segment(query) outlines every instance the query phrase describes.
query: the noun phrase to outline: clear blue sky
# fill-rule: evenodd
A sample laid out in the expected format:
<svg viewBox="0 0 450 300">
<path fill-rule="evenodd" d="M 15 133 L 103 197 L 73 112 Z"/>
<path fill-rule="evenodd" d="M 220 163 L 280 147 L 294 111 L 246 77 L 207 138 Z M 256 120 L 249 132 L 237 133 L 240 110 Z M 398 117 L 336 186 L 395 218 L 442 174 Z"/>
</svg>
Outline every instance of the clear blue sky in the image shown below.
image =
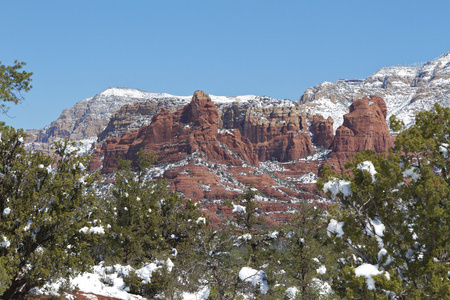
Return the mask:
<svg viewBox="0 0 450 300">
<path fill-rule="evenodd" d="M 26 70 L 34 72 L 33 90 L 27 94 L 24 103 L 10 110 L 13 120 L 1 114 L 0 119 L 15 127 L 41 128 L 58 118 L 62 110 L 111 86 L 135 88 L 151 92 L 165 92 L 176 95 L 191 95 L 197 89 L 216 95 L 231 95 L 252 94 L 297 100 L 305 89 L 325 81 L 333 81 L 343 78 L 365 78 L 383 66 L 408 65 L 429 61 L 450 50 L 450 1 L 381 0 L 277 1 L 252 0 L 202 1 L 189 0 L 143 1 L 84 0 L 74 1 L 14 1 L 0 0 L 0 61 L 8 66 L 16 59 L 27 62 Z"/>
</svg>

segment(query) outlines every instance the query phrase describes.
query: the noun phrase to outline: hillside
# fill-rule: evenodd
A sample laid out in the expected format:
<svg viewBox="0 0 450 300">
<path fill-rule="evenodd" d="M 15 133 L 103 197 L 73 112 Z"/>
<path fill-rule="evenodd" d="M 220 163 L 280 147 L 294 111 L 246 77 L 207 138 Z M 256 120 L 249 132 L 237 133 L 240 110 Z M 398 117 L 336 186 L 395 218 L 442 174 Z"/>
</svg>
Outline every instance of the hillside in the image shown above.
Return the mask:
<svg viewBox="0 0 450 300">
<path fill-rule="evenodd" d="M 141 147 L 159 156 L 158 164 L 152 170 L 150 180 L 163 177 L 169 181 L 170 188 L 193 200 L 201 202 L 208 210 L 212 219 L 229 215 L 231 209 L 219 207 L 223 200 L 230 199 L 242 193 L 245 187 L 253 183 L 261 193 L 260 199 L 265 214 L 276 222 L 286 219 L 288 212 L 296 211 L 296 203 L 309 202 L 326 202 L 326 197 L 315 188 L 315 181 L 323 164 L 330 164 L 335 171 L 342 172 L 347 159 L 363 149 L 371 149 L 377 152 L 385 152 L 392 144 L 385 120 L 393 113 L 410 125 L 414 116 L 419 110 L 430 109 L 436 102 L 444 106 L 450 106 L 450 54 L 445 54 L 440 57 L 421 66 L 409 67 L 384 67 L 364 80 L 340 80 L 334 83 L 326 82 L 306 90 L 298 102 L 251 95 L 230 97 L 209 95 L 199 91 L 192 96 L 177 96 L 161 93 L 150 93 L 132 89 L 110 88 L 65 110 L 58 119 L 43 129 L 29 131 L 28 148 L 48 153 L 51 142 L 63 138 L 69 138 L 83 142 L 83 151 L 90 151 L 94 158 L 90 170 L 100 170 L 106 179 L 114 167 L 115 159 L 118 155 L 133 160 Z M 347 123 L 337 131 L 346 117 Z M 351 104 L 358 99 L 364 99 L 357 103 Z"/>
<path fill-rule="evenodd" d="M 394 114 L 408 126 L 413 123 L 415 115 L 420 111 L 432 109 L 435 102 L 445 107 L 450 106 L 450 53 L 446 53 L 436 59 L 419 66 L 398 66 L 384 67 L 365 79 L 344 79 L 333 82 L 325 82 L 307 89 L 299 99 L 299 105 L 312 114 L 319 114 L 325 117 L 331 116 L 335 122 L 334 131 L 342 124 L 344 114 L 348 112 L 349 105 L 355 100 L 368 95 L 377 95 L 386 101 L 388 112 L 387 117 Z"/>
</svg>

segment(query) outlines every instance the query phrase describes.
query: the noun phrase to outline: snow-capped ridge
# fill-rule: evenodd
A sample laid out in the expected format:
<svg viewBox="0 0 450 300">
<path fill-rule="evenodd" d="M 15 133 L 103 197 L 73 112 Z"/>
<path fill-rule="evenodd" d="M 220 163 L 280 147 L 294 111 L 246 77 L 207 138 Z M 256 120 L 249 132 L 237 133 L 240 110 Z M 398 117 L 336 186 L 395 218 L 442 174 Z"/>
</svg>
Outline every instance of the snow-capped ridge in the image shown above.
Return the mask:
<svg viewBox="0 0 450 300">
<path fill-rule="evenodd" d="M 400 119 L 404 121 L 407 127 L 412 125 L 416 114 L 420 111 L 433 109 L 434 103 L 438 103 L 442 106 L 450 107 L 450 51 L 431 61 L 411 66 L 391 66 L 383 67 L 364 79 L 339 80 L 333 83 L 323 82 L 306 90 L 299 100 L 300 108 L 313 115 L 318 114 L 325 118 L 332 117 L 334 121 L 334 132 L 343 122 L 343 115 L 348 112 L 348 106 L 354 101 L 370 95 L 377 95 L 386 101 L 387 109 L 387 119 L 394 114 Z"/>
</svg>

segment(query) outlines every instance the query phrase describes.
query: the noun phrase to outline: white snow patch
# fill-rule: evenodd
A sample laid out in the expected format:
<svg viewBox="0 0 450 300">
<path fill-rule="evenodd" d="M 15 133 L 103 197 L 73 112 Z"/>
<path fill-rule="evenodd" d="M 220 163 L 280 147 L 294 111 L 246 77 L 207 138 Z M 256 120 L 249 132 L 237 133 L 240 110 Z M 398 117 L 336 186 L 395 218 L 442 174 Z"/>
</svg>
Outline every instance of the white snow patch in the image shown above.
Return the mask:
<svg viewBox="0 0 450 300">
<path fill-rule="evenodd" d="M 380 248 L 384 248 L 384 244 L 382 238 L 384 234 L 385 226 L 379 219 L 375 219 L 373 220 L 369 219 L 369 221 L 366 225 L 366 232 L 371 236 L 375 236 L 378 242 Z"/>
<path fill-rule="evenodd" d="M 204 287 L 195 293 L 191 293 L 183 292 L 182 297 L 183 300 L 208 300 L 209 298 L 210 293 L 211 289 L 209 286 L 206 286 Z"/>
<path fill-rule="evenodd" d="M 409 177 L 414 181 L 416 181 L 420 178 L 420 174 L 416 173 L 417 169 L 413 167 L 410 168 L 402 172 L 404 178 Z"/>
<path fill-rule="evenodd" d="M 286 292 L 285 292 L 288 299 L 294 299 L 299 292 L 298 288 L 294 286 L 295 287 L 288 287 L 290 288 L 286 289 Z"/>
<path fill-rule="evenodd" d="M 333 219 L 331 219 L 329 225 L 328 223 L 327 232 L 328 236 L 332 237 L 331 236 L 331 233 L 335 233 L 338 238 L 343 236 L 344 234 L 343 228 L 344 224 L 344 222 L 338 222 L 337 220 Z"/>
<path fill-rule="evenodd" d="M 381 274 L 383 272 L 379 270 L 378 271 L 378 267 L 379 266 L 366 263 L 355 268 L 355 275 L 358 277 L 363 275 L 366 279 L 366 283 L 369 290 L 374 290 L 375 288 L 375 282 L 372 276 Z M 389 281 L 390 277 L 389 273 L 385 272 L 385 274 L 384 274 Z"/>
<path fill-rule="evenodd" d="M 203 222 L 203 224 L 206 224 L 206 218 L 204 217 L 199 217 L 196 222 L 198 224 L 201 222 Z"/>
<path fill-rule="evenodd" d="M 321 266 L 317 269 L 316 270 L 317 273 L 322 275 L 325 274 L 327 269 L 326 268 L 323 264 L 322 266 Z"/>
<path fill-rule="evenodd" d="M 375 176 L 374 176 L 377 172 L 372 162 L 370 161 L 365 161 L 357 165 L 357 168 L 362 171 L 365 170 L 372 176 L 372 182 L 375 182 Z"/>
<path fill-rule="evenodd" d="M 261 294 L 265 294 L 269 291 L 269 286 L 267 282 L 267 276 L 265 272 L 261 270 L 256 270 L 249 267 L 244 267 L 239 271 L 239 276 L 240 280 L 247 282 L 249 282 L 255 287 L 259 285 L 259 289 Z"/>
<path fill-rule="evenodd" d="M 246 207 L 239 205 L 237 205 L 233 204 L 233 208 L 232 213 L 245 213 L 246 211 Z"/>
<path fill-rule="evenodd" d="M 4 209 L 2 214 L 3 214 L 4 217 L 8 216 L 11 212 L 11 209 L 8 207 Z"/>
<path fill-rule="evenodd" d="M 89 227 L 91 228 L 85 227 L 82 228 L 78 231 L 85 234 L 89 233 L 98 234 L 104 234 L 105 232 L 103 226 L 97 226 L 93 227 Z"/>
<path fill-rule="evenodd" d="M 449 144 L 445 143 L 444 143 L 439 147 L 439 151 L 443 157 L 447 159 L 449 156 L 448 157 L 449 148 Z"/>
<path fill-rule="evenodd" d="M 5 236 L 1 236 L 3 237 L 3 242 L 0 242 L 0 247 L 8 248 L 10 246 L 10 242 Z"/>
<path fill-rule="evenodd" d="M 335 196 L 340 193 L 342 193 L 344 197 L 348 197 L 352 195 L 352 193 L 350 185 L 350 181 L 342 180 L 336 178 L 332 178 L 332 179 L 324 184 L 324 189 L 323 189 L 325 193 L 329 191 Z"/>
<path fill-rule="evenodd" d="M 276 239 L 278 237 L 279 233 L 278 231 L 274 231 L 270 233 L 269 232 L 269 237 L 273 239 Z"/>
</svg>

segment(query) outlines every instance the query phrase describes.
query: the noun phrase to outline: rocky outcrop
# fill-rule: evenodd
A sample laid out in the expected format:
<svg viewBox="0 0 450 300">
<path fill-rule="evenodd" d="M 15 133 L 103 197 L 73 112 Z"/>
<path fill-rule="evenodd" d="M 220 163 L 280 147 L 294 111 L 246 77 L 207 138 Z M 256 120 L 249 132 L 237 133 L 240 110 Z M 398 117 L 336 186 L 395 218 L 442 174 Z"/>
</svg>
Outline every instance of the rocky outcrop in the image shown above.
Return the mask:
<svg viewBox="0 0 450 300">
<path fill-rule="evenodd" d="M 153 117 L 151 124 L 140 129 L 126 132 L 121 138 L 111 138 L 106 140 L 102 147 L 101 151 L 95 151 L 92 169 L 99 165 L 99 161 L 103 158 L 102 167 L 102 173 L 112 172 L 117 156 L 134 160 L 139 149 L 157 154 L 160 161 L 173 162 L 183 160 L 185 156 L 192 154 L 198 151 L 207 156 L 210 160 L 233 165 L 241 165 L 243 161 L 253 165 L 258 165 L 257 157 L 253 152 L 252 145 L 249 140 L 241 136 L 238 130 L 218 133 L 218 111 L 208 95 L 201 91 L 196 91 L 191 102 L 182 109 L 171 114 L 165 107 Z"/>
<path fill-rule="evenodd" d="M 315 151 L 308 133 L 305 116 L 300 114 L 298 110 L 290 108 L 276 107 L 271 108 L 251 109 L 246 111 L 243 125 L 241 130 L 243 135 L 251 141 L 260 161 L 273 160 L 284 162 L 300 158 L 309 155 Z"/>
<path fill-rule="evenodd" d="M 333 125 L 334 121 L 330 116 L 325 120 L 323 116 L 319 115 L 313 115 L 311 122 L 311 129 L 314 137 L 313 138 L 315 144 L 320 147 L 329 148 L 332 143 L 334 138 Z"/>
<path fill-rule="evenodd" d="M 343 123 L 343 115 L 347 113 L 349 105 L 354 101 L 370 95 L 377 95 L 386 101 L 388 111 L 387 118 L 394 114 L 408 126 L 413 124 L 415 115 L 420 111 L 433 109 L 434 103 L 438 103 L 442 106 L 450 107 L 450 53 L 446 53 L 434 60 L 418 66 L 402 66 L 384 67 L 365 79 L 342 79 L 335 82 L 325 82 L 307 89 L 300 98 L 299 103 L 301 108 L 312 115 L 319 114 L 325 117 L 331 116 L 335 122 L 334 131 Z"/>
<path fill-rule="evenodd" d="M 167 108 L 171 113 L 183 107 L 175 103 L 172 105 L 167 105 L 167 103 L 162 101 L 147 101 L 145 102 L 141 102 L 123 105 L 110 119 L 106 127 L 98 136 L 98 141 L 101 142 L 108 138 L 119 137 L 123 135 L 126 131 L 139 128 L 150 123 L 154 115 L 163 108 Z"/>
<path fill-rule="evenodd" d="M 335 169 L 342 171 L 346 161 L 356 153 L 365 150 L 372 150 L 377 153 L 388 152 L 389 148 L 393 146 L 391 137 L 388 126 L 386 122 L 387 109 L 385 101 L 379 97 L 375 96 L 370 96 L 354 101 L 349 108 L 350 112 L 344 116 L 344 123 L 337 130 L 331 147 L 332 151 L 330 158 L 331 163 Z"/>
<path fill-rule="evenodd" d="M 51 144 L 57 140 L 67 138 L 85 143 L 92 144 L 103 131 L 102 138 L 106 138 L 114 129 L 118 132 L 123 132 L 127 130 L 140 128 L 143 125 L 150 122 L 152 115 L 162 107 L 174 107 L 188 102 L 188 97 L 182 97 L 161 93 L 152 93 L 141 91 L 136 89 L 118 88 L 110 88 L 94 96 L 78 102 L 72 107 L 64 110 L 58 119 L 54 121 L 48 126 L 42 129 L 37 130 L 35 129 L 27 130 L 28 137 L 26 147 L 32 150 L 46 152 L 50 152 Z M 125 110 L 131 110 L 124 115 L 123 110 L 116 119 L 113 116 L 126 104 Z M 107 127 L 112 116 L 111 127 Z M 132 105 L 138 104 L 135 109 Z"/>
</svg>

